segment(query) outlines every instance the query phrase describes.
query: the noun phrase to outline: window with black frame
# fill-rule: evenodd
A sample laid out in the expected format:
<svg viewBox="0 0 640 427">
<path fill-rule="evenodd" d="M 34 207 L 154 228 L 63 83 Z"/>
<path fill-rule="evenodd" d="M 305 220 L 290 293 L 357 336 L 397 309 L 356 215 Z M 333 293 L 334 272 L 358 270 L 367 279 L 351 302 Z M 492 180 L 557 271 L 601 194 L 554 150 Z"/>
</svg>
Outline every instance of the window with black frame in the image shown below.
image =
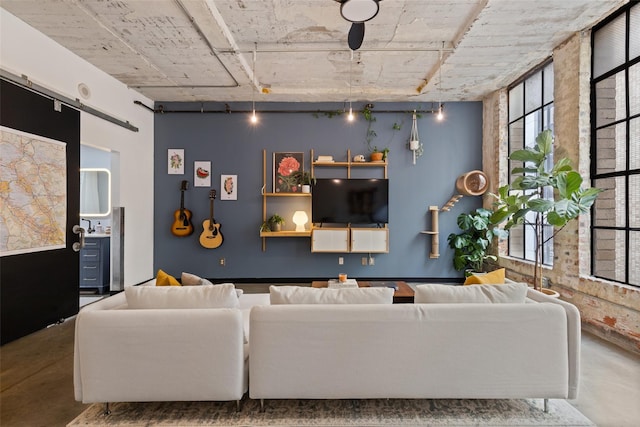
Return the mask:
<svg viewBox="0 0 640 427">
<path fill-rule="evenodd" d="M 549 60 L 529 73 L 520 80 L 509 87 L 508 94 L 509 126 L 508 131 L 509 153 L 528 147 L 533 147 L 539 133 L 547 129 L 554 131 L 554 109 L 553 62 Z M 532 225 L 535 221 L 534 212 L 530 212 L 523 225 L 514 226 L 510 231 L 508 242 L 508 255 L 514 258 L 535 262 L 536 233 Z M 553 264 L 553 238 L 544 243 L 542 257 L 542 263 L 549 266 Z M 553 227 L 545 223 L 543 227 L 543 234 L 545 241 L 553 232 Z M 508 160 L 508 167 L 509 171 L 516 167 L 522 167 L 522 161 Z M 552 189 L 546 189 L 543 194 L 544 198 L 553 199 Z M 553 156 L 549 156 L 547 166 L 552 167 L 553 163 Z M 509 175 L 509 184 L 513 180 L 514 176 Z"/>
<path fill-rule="evenodd" d="M 592 274 L 596 277 L 640 287 L 640 3 L 631 2 L 594 27 L 592 33 L 591 130 L 591 166 L 592 186 L 604 190 L 598 197 L 592 209 L 591 240 Z"/>
</svg>

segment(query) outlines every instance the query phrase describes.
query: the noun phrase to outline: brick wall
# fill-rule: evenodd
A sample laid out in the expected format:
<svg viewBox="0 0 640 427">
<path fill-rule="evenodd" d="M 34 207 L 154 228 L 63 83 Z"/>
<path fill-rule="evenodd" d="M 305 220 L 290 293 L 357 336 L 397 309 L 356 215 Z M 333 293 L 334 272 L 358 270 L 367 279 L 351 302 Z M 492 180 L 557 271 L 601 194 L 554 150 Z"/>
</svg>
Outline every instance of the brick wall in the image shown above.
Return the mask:
<svg viewBox="0 0 640 427">
<path fill-rule="evenodd" d="M 593 278 L 590 274 L 590 215 L 582 215 L 579 219 L 568 224 L 554 239 L 554 268 L 543 268 L 543 275 L 549 279 L 552 288 L 561 294 L 561 298 L 576 305 L 580 310 L 584 329 L 626 349 L 640 354 L 640 289 Z M 590 157 L 590 34 L 586 32 L 575 35 L 554 50 L 555 148 L 559 154 L 555 157 L 568 156 L 584 177 L 589 177 Z M 492 182 L 492 190 L 507 182 L 507 101 L 506 90 L 500 90 L 484 99 L 484 167 Z M 533 263 L 514 259 L 505 256 L 507 249 L 504 241 L 497 247 L 501 256 L 498 264 L 507 268 L 507 276 L 514 280 L 532 282 Z M 599 268 L 617 269 L 613 262 L 615 252 L 620 250 L 615 241 L 598 237 L 597 244 Z M 491 207 L 491 200 L 486 196 L 485 207 Z M 597 203 L 613 203 L 605 197 Z M 617 161 L 614 148 L 612 161 Z M 614 86 L 602 90 L 615 90 Z M 612 109 L 617 108 L 613 102 Z"/>
</svg>

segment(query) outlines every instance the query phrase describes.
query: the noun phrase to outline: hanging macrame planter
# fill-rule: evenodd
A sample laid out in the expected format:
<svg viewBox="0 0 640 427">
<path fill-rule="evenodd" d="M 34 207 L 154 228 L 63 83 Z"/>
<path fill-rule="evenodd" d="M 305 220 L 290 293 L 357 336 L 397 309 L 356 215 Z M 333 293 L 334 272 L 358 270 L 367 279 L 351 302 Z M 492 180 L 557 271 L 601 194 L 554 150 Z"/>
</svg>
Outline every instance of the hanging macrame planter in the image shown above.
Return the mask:
<svg viewBox="0 0 640 427">
<path fill-rule="evenodd" d="M 413 164 L 416 165 L 416 157 L 422 155 L 421 145 L 419 139 L 417 124 L 417 119 L 416 112 L 414 109 L 412 123 L 412 127 L 409 142 L 409 148 L 413 153 Z"/>
</svg>

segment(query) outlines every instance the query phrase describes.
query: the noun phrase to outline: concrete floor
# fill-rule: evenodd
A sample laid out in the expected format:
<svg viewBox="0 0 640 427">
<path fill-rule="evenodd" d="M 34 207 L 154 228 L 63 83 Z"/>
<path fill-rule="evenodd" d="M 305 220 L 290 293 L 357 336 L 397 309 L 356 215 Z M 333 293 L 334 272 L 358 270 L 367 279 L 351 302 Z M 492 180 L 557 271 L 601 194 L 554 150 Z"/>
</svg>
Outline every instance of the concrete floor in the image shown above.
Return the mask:
<svg viewBox="0 0 640 427">
<path fill-rule="evenodd" d="M 0 347 L 1 372 L 0 377 L 0 423 L 3 427 L 24 426 L 64 426 L 89 406 L 75 401 L 73 391 L 73 344 L 75 320 L 72 318 L 61 324 L 40 331 Z M 640 357 L 612 345 L 596 337 L 584 333 L 582 341 L 582 353 L 581 382 L 578 399 L 568 401 L 600 427 L 631 427 L 640 425 Z"/>
</svg>

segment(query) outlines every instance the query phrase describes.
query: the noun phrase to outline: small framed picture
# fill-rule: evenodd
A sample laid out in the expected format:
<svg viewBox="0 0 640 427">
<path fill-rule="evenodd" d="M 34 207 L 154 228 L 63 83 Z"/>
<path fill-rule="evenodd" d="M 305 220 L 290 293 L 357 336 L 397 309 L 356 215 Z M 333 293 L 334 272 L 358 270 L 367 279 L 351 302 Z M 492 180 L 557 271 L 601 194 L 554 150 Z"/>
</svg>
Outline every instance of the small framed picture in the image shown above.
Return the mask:
<svg viewBox="0 0 640 427">
<path fill-rule="evenodd" d="M 221 175 L 221 182 L 220 187 L 221 185 L 220 200 L 237 200 L 237 175 Z"/>
<path fill-rule="evenodd" d="M 194 161 L 194 187 L 211 187 L 211 161 Z"/>
<path fill-rule="evenodd" d="M 274 152 L 273 157 L 273 191 L 277 193 L 293 193 L 300 192 L 300 188 L 298 186 L 298 178 L 296 172 L 304 172 L 304 152 Z"/>
<path fill-rule="evenodd" d="M 184 174 L 184 149 L 168 149 L 168 174 L 175 174 L 180 175 Z"/>
</svg>

